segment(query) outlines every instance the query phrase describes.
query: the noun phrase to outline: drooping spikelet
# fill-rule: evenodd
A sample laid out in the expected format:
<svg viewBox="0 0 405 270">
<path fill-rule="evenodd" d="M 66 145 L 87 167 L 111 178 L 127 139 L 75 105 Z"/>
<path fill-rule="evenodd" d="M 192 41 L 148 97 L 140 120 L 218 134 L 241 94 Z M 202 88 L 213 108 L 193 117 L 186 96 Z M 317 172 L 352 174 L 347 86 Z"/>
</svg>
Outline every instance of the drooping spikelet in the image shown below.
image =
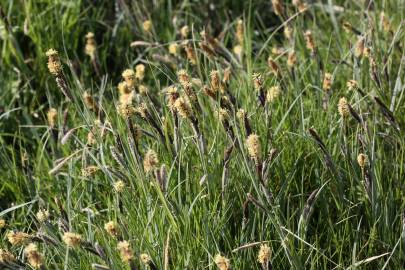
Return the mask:
<svg viewBox="0 0 405 270">
<path fill-rule="evenodd" d="M 150 20 L 145 20 L 142 25 L 143 26 L 143 30 L 148 33 L 151 32 L 152 28 L 152 21 Z"/>
<path fill-rule="evenodd" d="M 46 52 L 46 56 L 48 57 L 48 68 L 50 73 L 56 76 L 60 75 L 62 72 L 62 67 L 58 53 L 55 49 L 50 49 Z"/>
<path fill-rule="evenodd" d="M 214 261 L 217 266 L 219 270 L 229 270 L 231 266 L 230 265 L 230 260 L 225 257 L 219 254 L 217 254 L 214 259 Z"/>
<path fill-rule="evenodd" d="M 135 75 L 136 79 L 139 79 L 137 80 L 142 81 L 144 79 L 145 73 L 145 65 L 141 64 L 137 64 L 139 65 L 136 65 L 135 70 Z"/>
<path fill-rule="evenodd" d="M 30 243 L 24 250 L 24 252 L 27 258 L 28 262 L 28 264 L 32 267 L 36 269 L 38 269 L 43 265 L 43 261 L 44 261 L 43 257 L 39 251 L 37 245 L 33 243 Z"/>
<path fill-rule="evenodd" d="M 50 214 L 48 210 L 44 209 L 40 209 L 36 214 L 36 217 L 39 222 L 42 223 L 48 220 L 50 216 Z"/>
<path fill-rule="evenodd" d="M 65 232 L 63 236 L 62 235 L 62 239 L 64 242 L 68 247 L 72 247 L 74 248 L 80 246 L 82 242 L 82 238 L 79 234 L 71 232 Z"/>
<path fill-rule="evenodd" d="M 117 180 L 119 181 L 114 182 L 113 186 L 114 190 L 118 193 L 120 193 L 124 191 L 126 185 L 125 184 L 122 180 Z"/>
<path fill-rule="evenodd" d="M 147 172 L 154 171 L 157 167 L 159 163 L 158 157 L 156 152 L 154 150 L 150 149 L 149 149 L 145 155 L 143 163 L 145 172 Z"/>
<path fill-rule="evenodd" d="M 189 118 L 192 114 L 192 110 L 190 105 L 188 101 L 184 97 L 180 97 L 175 101 L 174 106 L 176 110 L 182 118 Z"/>
<path fill-rule="evenodd" d="M 135 85 L 135 72 L 131 69 L 126 69 L 122 74 L 122 76 L 125 81 L 127 85 L 130 89 L 134 87 Z"/>
<path fill-rule="evenodd" d="M 116 223 L 114 221 L 110 221 L 104 224 L 104 228 L 107 232 L 109 234 L 113 237 L 117 237 L 118 235 L 118 229 Z"/>
<path fill-rule="evenodd" d="M 57 117 L 58 113 L 56 109 L 54 108 L 50 108 L 47 113 L 47 117 L 48 125 L 52 128 L 54 128 L 56 124 L 57 120 Z"/>
<path fill-rule="evenodd" d="M 349 106 L 347 101 L 345 97 L 341 97 L 338 104 L 338 110 L 340 115 L 344 118 L 348 117 L 350 113 Z"/>
<path fill-rule="evenodd" d="M 85 53 L 92 59 L 94 59 L 95 58 L 95 54 L 97 49 L 97 45 L 94 37 L 94 33 L 90 32 L 88 33 L 87 33 L 85 37 L 86 37 Z"/>
<path fill-rule="evenodd" d="M 259 163 L 261 156 L 261 144 L 258 135 L 253 133 L 254 134 L 250 134 L 246 140 L 246 146 L 248 150 L 249 156 L 256 162 L 254 163 Z"/>
<path fill-rule="evenodd" d="M 332 74 L 330 73 L 325 73 L 324 75 L 322 87 L 325 92 L 327 92 L 331 89 L 332 81 Z"/>
<path fill-rule="evenodd" d="M 266 99 L 266 101 L 271 103 L 272 102 L 279 97 L 281 93 L 280 86 L 276 85 L 278 86 L 274 86 L 270 88 L 267 92 Z"/>
<path fill-rule="evenodd" d="M 7 250 L 3 249 L 0 249 L 0 263 L 8 263 L 13 262 L 15 261 L 15 257 L 12 253 Z"/>
<path fill-rule="evenodd" d="M 128 241 L 120 241 L 117 245 L 117 250 L 119 251 L 120 255 L 122 261 L 127 263 L 132 260 L 134 256 L 133 253 L 133 252 Z"/>
<path fill-rule="evenodd" d="M 258 255 L 258 261 L 263 265 L 267 265 L 271 258 L 271 251 L 270 247 L 266 244 L 264 244 L 260 246 L 260 249 Z"/>
<path fill-rule="evenodd" d="M 366 155 L 362 153 L 360 153 L 357 158 L 357 161 L 359 165 L 363 170 L 366 165 L 368 161 L 368 159 L 367 155 Z"/>
<path fill-rule="evenodd" d="M 28 234 L 23 232 L 19 232 L 11 231 L 6 234 L 7 238 L 11 245 L 15 245 L 17 246 L 26 244 L 31 238 L 32 237 Z"/>
</svg>

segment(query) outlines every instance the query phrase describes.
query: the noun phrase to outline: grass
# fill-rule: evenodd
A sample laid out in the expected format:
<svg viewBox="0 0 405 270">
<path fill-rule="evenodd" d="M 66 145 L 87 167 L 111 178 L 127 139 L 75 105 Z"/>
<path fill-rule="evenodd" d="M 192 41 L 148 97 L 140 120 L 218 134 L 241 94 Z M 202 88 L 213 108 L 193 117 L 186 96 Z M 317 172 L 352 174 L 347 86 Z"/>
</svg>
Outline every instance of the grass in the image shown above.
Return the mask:
<svg viewBox="0 0 405 270">
<path fill-rule="evenodd" d="M 301 9 L 288 1 L 126 1 L 20 1 L 10 0 L 1 2 L 0 31 L 0 224 L 0 266 L 11 269 L 31 268 L 56 269 L 231 269 L 280 269 L 400 269 L 405 265 L 404 246 L 405 170 L 404 42 L 404 1 L 310 1 Z M 135 70 L 138 64 L 145 65 L 144 78 L 135 80 L 134 99 L 116 90 L 125 69 Z M 46 52 L 51 48 L 57 49 L 63 71 L 48 72 Z M 26 233 L 24 244 L 11 237 L 12 231 Z M 76 243 L 65 232 L 78 233 L 82 239 Z M 126 78 L 122 91 L 132 91 L 130 78 Z M 169 45 L 178 44 L 177 54 L 169 54 Z M 87 32 L 93 32 L 95 42 L 86 40 Z M 177 76 L 183 68 L 189 79 Z M 6 261 L 6 250 L 15 257 Z M 189 29 L 187 36 L 182 34 L 185 24 Z M 268 245 L 272 255 L 262 253 Z M 46 116 L 52 107 L 57 114 Z"/>
</svg>

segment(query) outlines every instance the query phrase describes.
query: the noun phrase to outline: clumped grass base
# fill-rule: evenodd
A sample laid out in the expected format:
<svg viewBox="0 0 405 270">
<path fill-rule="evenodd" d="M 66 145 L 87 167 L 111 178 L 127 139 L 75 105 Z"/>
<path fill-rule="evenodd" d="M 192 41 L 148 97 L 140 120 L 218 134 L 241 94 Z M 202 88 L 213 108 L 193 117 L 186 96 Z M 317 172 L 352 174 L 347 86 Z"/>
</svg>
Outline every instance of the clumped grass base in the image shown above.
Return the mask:
<svg viewBox="0 0 405 270">
<path fill-rule="evenodd" d="M 0 32 L 1 57 L 0 65 L 0 268 L 85 269 L 249 269 L 401 269 L 405 266 L 404 243 L 405 176 L 404 33 L 405 1 L 224 1 L 88 1 L 9 1 L 1 1 Z"/>
</svg>

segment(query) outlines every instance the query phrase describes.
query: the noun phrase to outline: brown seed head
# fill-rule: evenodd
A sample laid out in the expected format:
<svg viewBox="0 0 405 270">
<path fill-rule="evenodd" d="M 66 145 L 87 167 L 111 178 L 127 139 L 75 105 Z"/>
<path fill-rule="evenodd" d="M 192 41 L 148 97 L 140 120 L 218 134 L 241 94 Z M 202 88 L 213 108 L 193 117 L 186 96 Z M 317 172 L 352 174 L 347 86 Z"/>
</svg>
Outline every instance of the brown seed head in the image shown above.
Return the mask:
<svg viewBox="0 0 405 270">
<path fill-rule="evenodd" d="M 287 65 L 291 68 L 295 66 L 296 62 L 296 54 L 294 50 L 291 50 L 288 55 L 287 61 Z"/>
<path fill-rule="evenodd" d="M 82 238 L 81 235 L 71 232 L 65 232 L 63 236 L 62 235 L 62 239 L 67 246 L 70 247 L 74 248 L 80 246 L 82 242 Z"/>
<path fill-rule="evenodd" d="M 47 113 L 47 117 L 48 125 L 52 128 L 54 128 L 56 124 L 57 120 L 57 116 L 58 114 L 56 109 L 54 108 L 50 108 Z"/>
<path fill-rule="evenodd" d="M 30 266 L 36 269 L 40 268 L 43 264 L 43 257 L 38 250 L 37 244 L 31 243 L 24 249 L 24 252 L 27 258 L 28 262 Z"/>
<path fill-rule="evenodd" d="M 276 85 L 278 86 L 274 86 L 270 88 L 267 92 L 266 99 L 266 101 L 271 103 L 272 102 L 279 97 L 281 93 L 280 86 Z"/>
<path fill-rule="evenodd" d="M 367 155 L 366 155 L 362 153 L 360 153 L 357 158 L 357 161 L 359 165 L 363 170 L 366 165 L 368 161 L 368 159 Z"/>
<path fill-rule="evenodd" d="M 126 263 L 127 263 L 132 260 L 134 256 L 133 253 L 133 252 L 128 241 L 121 241 L 117 244 L 117 248 L 120 254 L 121 260 Z"/>
<path fill-rule="evenodd" d="M 188 101 L 184 97 L 180 97 L 175 101 L 174 106 L 177 111 L 182 118 L 189 118 L 192 114 L 192 110 L 190 105 Z"/>
<path fill-rule="evenodd" d="M 148 265 L 150 264 L 152 260 L 150 256 L 148 254 L 142 253 L 144 254 L 140 254 L 140 259 L 143 264 Z"/>
<path fill-rule="evenodd" d="M 263 85 L 263 80 L 262 75 L 258 73 L 254 73 L 252 76 L 253 80 L 253 82 L 255 90 L 260 91 L 258 90 L 262 89 Z"/>
<path fill-rule="evenodd" d="M 36 214 L 36 217 L 39 222 L 42 223 L 48 220 L 50 216 L 50 214 L 48 210 L 44 209 L 40 209 Z"/>
<path fill-rule="evenodd" d="M 260 249 L 258 255 L 258 260 L 261 264 L 265 265 L 270 261 L 271 255 L 271 251 L 270 247 L 266 244 L 264 244 L 260 246 Z"/>
<path fill-rule="evenodd" d="M 324 75 L 323 84 L 322 86 L 324 91 L 327 92 L 331 89 L 332 81 L 332 74 L 330 73 L 325 73 Z"/>
<path fill-rule="evenodd" d="M 219 270 L 229 270 L 231 266 L 230 265 L 230 261 L 226 257 L 222 256 L 219 254 L 217 254 L 214 259 L 215 264 L 216 264 Z"/>
<path fill-rule="evenodd" d="M 155 170 L 159 164 L 159 162 L 157 154 L 154 150 L 150 149 L 149 149 L 145 155 L 143 162 L 145 172 L 147 173 Z"/>
<path fill-rule="evenodd" d="M 131 69 L 126 69 L 122 74 L 122 76 L 125 81 L 127 85 L 127 87 L 132 88 L 135 86 L 135 72 Z"/>
<path fill-rule="evenodd" d="M 236 39 L 238 44 L 242 47 L 244 39 L 244 31 L 243 20 L 239 19 L 237 22 L 236 27 Z"/>
<path fill-rule="evenodd" d="M 250 134 L 246 140 L 246 145 L 248 150 L 249 156 L 256 162 L 254 163 L 258 163 L 261 157 L 261 144 L 258 135 L 253 133 L 254 134 Z"/>
<path fill-rule="evenodd" d="M 0 249 L 0 263 L 7 263 L 14 262 L 15 260 L 15 259 L 14 255 L 10 252 L 4 249 Z"/>
<path fill-rule="evenodd" d="M 349 106 L 347 101 L 345 97 L 341 97 L 338 104 L 338 110 L 340 115 L 344 118 L 348 117 L 350 113 Z"/>
<path fill-rule="evenodd" d="M 50 73 L 56 76 L 60 75 L 62 72 L 62 67 L 58 53 L 55 49 L 50 49 L 46 52 L 46 56 L 48 56 L 48 69 Z"/>
<path fill-rule="evenodd" d="M 110 221 L 104 224 L 104 228 L 107 232 L 109 234 L 113 237 L 117 237 L 118 235 L 118 229 L 116 223 L 114 221 Z"/>
<path fill-rule="evenodd" d="M 31 236 L 28 234 L 23 232 L 19 232 L 9 231 L 6 236 L 11 245 L 15 245 L 17 246 L 26 244 L 29 240 L 30 242 Z"/>
</svg>

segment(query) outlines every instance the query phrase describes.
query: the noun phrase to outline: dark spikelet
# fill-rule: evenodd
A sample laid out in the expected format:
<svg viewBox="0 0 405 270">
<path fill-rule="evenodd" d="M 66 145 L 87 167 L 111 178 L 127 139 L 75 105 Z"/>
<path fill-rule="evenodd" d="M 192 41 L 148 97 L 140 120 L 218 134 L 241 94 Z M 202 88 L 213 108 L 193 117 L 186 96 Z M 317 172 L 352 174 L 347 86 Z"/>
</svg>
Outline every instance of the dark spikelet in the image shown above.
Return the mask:
<svg viewBox="0 0 405 270">
<path fill-rule="evenodd" d="M 393 114 L 392 113 L 384 103 L 378 97 L 374 97 L 374 99 L 376 103 L 380 109 L 381 112 L 384 116 L 389 122 L 393 128 L 399 131 L 400 129 L 397 123 Z"/>
<path fill-rule="evenodd" d="M 357 113 L 352 107 L 349 103 L 348 106 L 350 113 L 355 120 L 361 125 L 363 124 L 363 122 L 361 118 Z"/>
</svg>

